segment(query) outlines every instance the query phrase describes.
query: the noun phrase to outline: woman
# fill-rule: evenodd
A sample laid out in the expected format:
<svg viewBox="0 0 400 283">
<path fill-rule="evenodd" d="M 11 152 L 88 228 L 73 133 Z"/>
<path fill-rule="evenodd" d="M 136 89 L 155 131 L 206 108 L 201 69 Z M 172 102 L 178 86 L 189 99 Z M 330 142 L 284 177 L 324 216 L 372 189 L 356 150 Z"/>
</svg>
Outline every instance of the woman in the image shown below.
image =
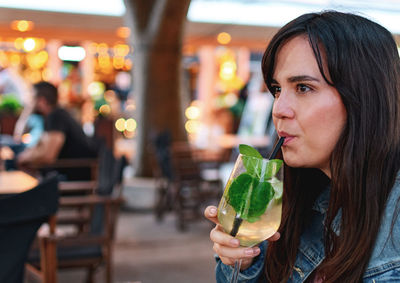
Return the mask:
<svg viewBox="0 0 400 283">
<path fill-rule="evenodd" d="M 229 282 L 235 259 L 243 259 L 239 282 L 400 282 L 400 178 L 397 174 L 400 166 L 400 62 L 397 47 L 390 33 L 380 25 L 356 15 L 331 11 L 303 15 L 284 26 L 272 39 L 263 57 L 262 68 L 267 87 L 274 96 L 273 118 L 278 134 L 286 137 L 282 149 L 285 166 L 285 184 L 282 221 L 279 232 L 258 247 L 249 248 L 239 247 L 238 241 L 222 231 L 218 224 L 210 233 L 217 256 L 217 282 Z M 206 217 L 217 224 L 216 207 L 208 207 L 205 212 Z"/>
</svg>

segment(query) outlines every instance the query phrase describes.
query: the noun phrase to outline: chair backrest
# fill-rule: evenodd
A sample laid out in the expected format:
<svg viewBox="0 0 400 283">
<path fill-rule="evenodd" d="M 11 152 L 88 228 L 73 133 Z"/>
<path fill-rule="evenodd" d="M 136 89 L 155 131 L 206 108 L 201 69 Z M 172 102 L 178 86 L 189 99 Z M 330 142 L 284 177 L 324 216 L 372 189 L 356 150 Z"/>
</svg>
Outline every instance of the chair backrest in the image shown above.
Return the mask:
<svg viewBox="0 0 400 283">
<path fill-rule="evenodd" d="M 110 196 L 115 193 L 119 195 L 121 192 L 116 192 L 117 189 L 120 190 L 120 186 L 122 182 L 123 171 L 127 163 L 126 158 L 123 156 L 118 159 L 115 158 L 112 152 L 108 149 L 104 149 L 100 157 L 99 172 L 98 185 L 97 194 L 101 196 Z M 104 225 L 104 205 L 96 205 L 93 210 L 92 214 L 91 227 L 91 233 L 98 235 L 102 233 Z"/>
<path fill-rule="evenodd" d="M 171 154 L 171 135 L 169 131 L 164 131 L 159 133 L 152 138 L 151 149 L 154 155 L 157 167 L 160 172 L 161 177 L 163 177 L 170 181 L 174 178 L 172 165 Z"/>
<path fill-rule="evenodd" d="M 58 176 L 53 176 L 44 180 L 36 187 L 26 192 L 0 199 L 0 282 L 19 283 L 23 283 L 24 265 L 29 249 L 41 224 L 45 222 L 49 216 L 55 213 L 58 207 Z"/>
<path fill-rule="evenodd" d="M 188 142 L 174 142 L 171 149 L 172 155 L 172 160 L 174 175 L 177 181 L 196 181 L 201 180 L 201 169 L 198 162 L 197 163 L 193 155 L 193 149 Z"/>
</svg>

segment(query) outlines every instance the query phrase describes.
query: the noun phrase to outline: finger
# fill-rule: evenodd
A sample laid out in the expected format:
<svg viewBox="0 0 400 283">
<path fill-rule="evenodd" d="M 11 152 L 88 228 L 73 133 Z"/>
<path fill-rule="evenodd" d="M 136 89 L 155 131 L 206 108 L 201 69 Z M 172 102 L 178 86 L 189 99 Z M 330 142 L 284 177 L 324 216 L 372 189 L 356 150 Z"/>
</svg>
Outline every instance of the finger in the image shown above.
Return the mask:
<svg viewBox="0 0 400 283">
<path fill-rule="evenodd" d="M 204 214 L 204 216 L 209 220 L 216 224 L 219 224 L 217 216 L 217 207 L 213 206 L 209 206 L 205 209 Z"/>
<path fill-rule="evenodd" d="M 253 258 L 243 258 L 241 259 L 242 261 L 241 266 L 241 270 L 244 270 L 251 266 L 252 262 L 253 262 Z M 232 266 L 233 267 L 235 263 L 235 259 L 230 258 L 226 257 L 220 257 L 221 261 L 226 265 Z"/>
<path fill-rule="evenodd" d="M 213 248 L 215 252 L 219 257 L 223 257 L 231 259 L 232 261 L 242 259 L 249 258 L 253 258 L 259 255 L 260 251 L 260 247 L 244 247 L 234 248 L 218 244 L 219 243 L 214 243 Z"/>
<path fill-rule="evenodd" d="M 218 243 L 218 244 L 230 247 L 235 248 L 239 247 L 240 243 L 239 240 L 228 234 L 224 232 L 221 226 L 217 224 L 215 228 L 211 230 L 210 234 L 210 238 L 214 243 Z"/>
<path fill-rule="evenodd" d="M 275 241 L 279 240 L 280 238 L 280 234 L 281 233 L 277 232 L 269 238 L 267 240 L 272 242 Z"/>
</svg>

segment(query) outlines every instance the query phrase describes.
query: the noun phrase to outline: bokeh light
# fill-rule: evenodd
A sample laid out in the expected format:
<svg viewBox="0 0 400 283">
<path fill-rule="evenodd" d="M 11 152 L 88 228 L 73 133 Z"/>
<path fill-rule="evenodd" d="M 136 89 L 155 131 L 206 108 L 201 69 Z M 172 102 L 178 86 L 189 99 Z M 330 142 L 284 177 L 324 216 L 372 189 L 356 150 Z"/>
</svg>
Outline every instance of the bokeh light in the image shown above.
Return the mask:
<svg viewBox="0 0 400 283">
<path fill-rule="evenodd" d="M 235 62 L 233 61 L 226 61 L 221 64 L 219 75 L 221 79 L 226 80 L 230 80 L 234 78 L 235 76 L 236 71 L 237 67 Z"/>
<path fill-rule="evenodd" d="M 20 50 L 23 49 L 24 39 L 22 37 L 18 37 L 16 40 L 15 38 L 14 45 L 15 48 Z"/>
<path fill-rule="evenodd" d="M 119 27 L 116 31 L 117 36 L 123 38 L 128 38 L 130 34 L 130 32 L 131 32 L 129 27 Z"/>
<path fill-rule="evenodd" d="M 185 123 L 185 127 L 186 131 L 190 134 L 196 133 L 198 130 L 200 126 L 200 122 L 195 120 L 190 120 Z"/>
<path fill-rule="evenodd" d="M 24 32 L 32 30 L 34 26 L 34 24 L 32 21 L 22 20 L 16 20 L 11 22 L 11 28 L 14 30 L 21 31 L 19 32 Z"/>
<path fill-rule="evenodd" d="M 228 44 L 231 40 L 231 35 L 229 33 L 225 32 L 220 32 L 222 33 L 219 33 L 217 37 L 217 41 L 221 44 Z"/>
<path fill-rule="evenodd" d="M 118 131 L 122 132 L 125 131 L 126 122 L 124 118 L 119 118 L 115 123 L 115 127 Z"/>
<path fill-rule="evenodd" d="M 100 114 L 104 115 L 105 116 L 109 115 L 111 113 L 111 109 L 109 105 L 107 104 L 103 104 L 99 109 Z"/>
<path fill-rule="evenodd" d="M 126 120 L 125 126 L 126 130 L 130 132 L 134 132 L 135 131 L 137 127 L 137 123 L 135 119 L 131 118 L 130 118 Z"/>
<path fill-rule="evenodd" d="M 23 43 L 23 48 L 26 52 L 30 52 L 34 50 L 36 46 L 36 43 L 34 38 L 26 38 L 24 42 Z"/>
<path fill-rule="evenodd" d="M 198 119 L 200 116 L 200 111 L 199 107 L 195 106 L 189 106 L 185 111 L 185 116 L 189 119 Z"/>
</svg>

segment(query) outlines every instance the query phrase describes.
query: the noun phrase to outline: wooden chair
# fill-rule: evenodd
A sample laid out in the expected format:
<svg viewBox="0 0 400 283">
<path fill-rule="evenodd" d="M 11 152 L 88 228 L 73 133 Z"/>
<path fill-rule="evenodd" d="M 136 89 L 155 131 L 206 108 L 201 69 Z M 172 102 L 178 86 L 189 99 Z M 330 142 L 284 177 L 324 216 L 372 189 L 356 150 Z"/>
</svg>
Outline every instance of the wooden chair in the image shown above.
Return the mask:
<svg viewBox="0 0 400 283">
<path fill-rule="evenodd" d="M 148 151 L 150 154 L 153 172 L 153 176 L 155 179 L 156 195 L 154 205 L 154 211 L 157 221 L 162 221 L 166 213 L 172 211 L 176 193 L 175 192 L 173 171 L 171 157 L 171 137 L 169 131 L 164 131 L 154 136 L 151 143 L 148 147 Z"/>
<path fill-rule="evenodd" d="M 87 220 L 84 224 L 86 229 L 75 229 L 72 234 L 59 234 L 57 228 L 60 224 L 56 219 L 52 222 L 48 233 L 39 236 L 39 241 L 41 249 L 32 251 L 27 268 L 33 274 L 42 279 L 43 283 L 55 283 L 57 279 L 57 269 L 64 268 L 84 268 L 88 270 L 87 282 L 94 282 L 94 272 L 97 267 L 103 264 L 105 265 L 105 270 L 106 282 L 111 282 L 112 278 L 112 254 L 115 229 L 119 208 L 123 201 L 122 194 L 122 171 L 127 162 L 124 157 L 117 160 L 113 157 L 112 152 L 107 152 L 100 159 L 98 175 L 99 177 L 94 194 L 75 196 L 62 196 L 60 199 L 60 209 L 77 209 L 79 212 L 86 211 L 88 216 Z M 49 270 L 51 273 L 49 282 L 43 273 Z M 76 225 L 77 223 L 73 221 L 64 221 L 62 224 Z M 63 185 L 68 183 L 60 183 L 60 191 L 63 192 Z"/>
<path fill-rule="evenodd" d="M 202 213 L 204 206 L 211 204 L 217 205 L 222 193 L 222 185 L 218 176 L 208 177 L 203 174 L 202 165 L 202 161 L 195 158 L 195 152 L 188 142 L 174 142 L 171 149 L 172 155 L 173 174 L 174 176 L 173 184 L 176 193 L 174 206 L 177 216 L 177 226 L 180 230 L 184 230 L 188 221 L 202 218 Z"/>
<path fill-rule="evenodd" d="M 24 274 L 24 265 L 31 245 L 35 238 L 37 231 L 42 224 L 48 220 L 49 216 L 56 213 L 58 205 L 58 191 L 57 187 L 58 179 L 57 175 L 44 180 L 36 187 L 23 193 L 6 197 L 0 199 L 0 282 L 15 283 L 22 283 Z M 43 274 L 43 277 L 49 278 L 46 269 Z M 43 257 L 44 262 L 48 257 Z"/>
<path fill-rule="evenodd" d="M 90 180 L 97 180 L 97 176 L 99 168 L 98 169 L 99 163 L 99 158 L 65 158 L 63 159 L 59 159 L 51 164 L 40 164 L 24 169 L 32 175 L 46 175 L 55 171 L 66 169 L 81 170 L 90 170 Z M 104 149 L 102 147 L 101 151 Z M 78 180 L 73 180 L 76 181 Z"/>
</svg>

